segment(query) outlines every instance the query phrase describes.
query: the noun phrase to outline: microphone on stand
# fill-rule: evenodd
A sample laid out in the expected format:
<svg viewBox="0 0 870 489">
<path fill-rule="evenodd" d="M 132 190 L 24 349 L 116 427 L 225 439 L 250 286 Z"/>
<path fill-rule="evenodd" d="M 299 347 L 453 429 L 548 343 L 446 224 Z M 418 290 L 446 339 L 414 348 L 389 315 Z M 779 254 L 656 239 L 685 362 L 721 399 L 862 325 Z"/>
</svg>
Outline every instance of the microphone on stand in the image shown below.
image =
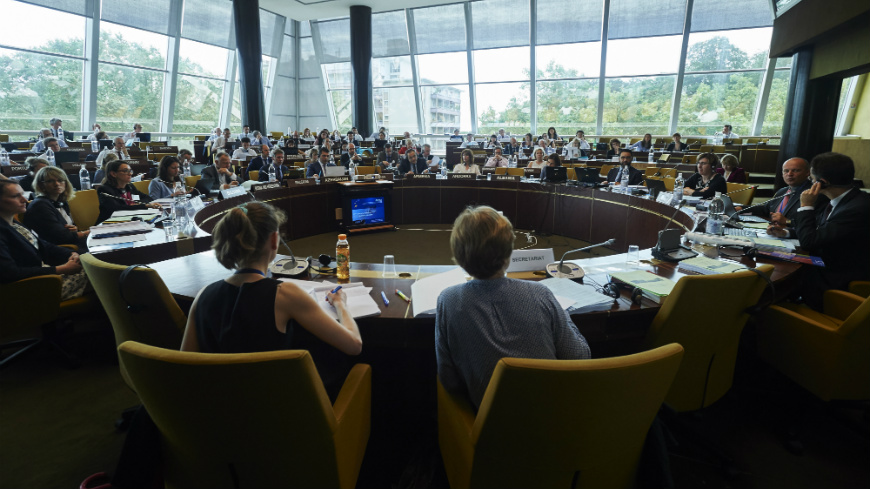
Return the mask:
<svg viewBox="0 0 870 489">
<path fill-rule="evenodd" d="M 553 263 L 547 265 L 546 271 L 551 277 L 558 278 L 581 279 L 586 273 L 580 266 L 570 262 L 566 264 L 564 262 L 565 257 L 569 254 L 577 252 L 584 251 L 603 246 L 609 246 L 615 244 L 615 239 L 612 238 L 604 242 L 578 249 L 568 251 L 563 254 L 559 264 Z"/>
<path fill-rule="evenodd" d="M 277 260 L 269 266 L 269 271 L 275 274 L 295 277 L 308 271 L 310 267 L 310 262 L 306 259 L 297 259 L 291 249 L 286 243 L 279 232 L 278 236 L 280 244 L 284 246 L 290 254 L 290 258 L 285 258 Z M 252 202 L 257 200 L 250 189 L 246 189 L 246 193 L 250 196 Z"/>
</svg>

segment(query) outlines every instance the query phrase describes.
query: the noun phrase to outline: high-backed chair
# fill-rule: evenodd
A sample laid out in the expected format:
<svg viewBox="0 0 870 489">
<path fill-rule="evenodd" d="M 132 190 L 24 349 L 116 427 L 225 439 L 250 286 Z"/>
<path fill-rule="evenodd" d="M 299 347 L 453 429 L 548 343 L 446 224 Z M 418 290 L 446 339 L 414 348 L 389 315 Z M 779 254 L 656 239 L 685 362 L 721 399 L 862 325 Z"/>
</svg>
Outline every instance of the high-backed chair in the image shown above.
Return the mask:
<svg viewBox="0 0 870 489">
<path fill-rule="evenodd" d="M 143 267 L 135 268 L 107 263 L 89 253 L 80 256 L 81 261 L 90 281 L 112 324 L 117 346 L 129 340 L 169 349 L 179 349 L 187 318 L 176 302 L 156 271 Z M 122 378 L 132 387 L 127 372 L 121 367 Z M 122 275 L 129 267 L 130 269 L 122 279 Z"/>
<path fill-rule="evenodd" d="M 376 167 L 374 166 L 358 166 L 354 169 L 358 175 L 370 175 L 375 173 Z"/>
<path fill-rule="evenodd" d="M 256 182 L 258 180 L 259 176 L 259 170 L 250 170 L 248 173 L 248 180 L 252 180 Z"/>
<path fill-rule="evenodd" d="M 870 296 L 870 281 L 852 281 L 849 285 L 849 292 L 857 295 L 862 297 L 866 297 Z"/>
<path fill-rule="evenodd" d="M 185 179 L 185 185 L 189 188 L 194 188 L 199 180 L 201 179 L 201 175 L 193 175 L 188 177 L 184 177 Z"/>
<path fill-rule="evenodd" d="M 335 403 L 331 405 L 308 350 L 293 350 L 240 354 L 212 354 L 174 351 L 126 341 L 119 348 L 119 356 L 148 412 L 159 430 L 162 440 L 166 487 L 182 488 L 205 487 L 216 489 L 246 487 L 354 488 L 370 431 L 371 368 L 367 365 L 356 364 L 346 379 Z"/>
<path fill-rule="evenodd" d="M 690 155 L 684 155 L 682 159 L 681 163 L 685 165 L 693 165 L 696 163 L 698 155 L 694 154 Z"/>
<path fill-rule="evenodd" d="M 686 348 L 683 361 L 665 402 L 677 412 L 692 411 L 706 407 L 721 398 L 731 388 L 740 335 L 749 317 L 748 309 L 757 304 L 767 286 L 767 281 L 751 270 L 727 274 L 686 276 L 681 278 L 665 301 L 651 324 L 644 345 L 647 349 L 676 342 Z M 769 277 L 773 269 L 771 265 L 761 265 L 756 269 Z M 715 311 L 710 311 L 710 305 L 715 300 Z"/>
<path fill-rule="evenodd" d="M 729 182 L 725 185 L 730 198 L 735 203 L 743 205 L 751 205 L 756 191 L 756 186 L 736 183 Z"/>
<path fill-rule="evenodd" d="M 548 488 L 588 487 L 601 488 L 633 487 L 638 463 L 646 435 L 679 366 L 684 350 L 679 344 L 673 344 L 629 356 L 591 360 L 547 360 L 503 358 L 496 366 L 477 415 L 467 399 L 448 393 L 438 381 L 438 416 L 439 444 L 451 488 L 489 487 L 494 488 L 523 487 Z"/>
<path fill-rule="evenodd" d="M 566 175 L 568 180 L 576 180 L 576 172 L 574 168 L 568 168 L 566 171 Z"/>
<path fill-rule="evenodd" d="M 600 172 L 600 176 L 605 179 L 611 169 L 617 166 L 618 165 L 606 164 L 602 164 L 601 167 Z"/>
<path fill-rule="evenodd" d="M 69 203 L 71 216 L 76 226 L 81 230 L 86 230 L 95 225 L 99 214 L 99 202 L 97 192 L 94 188 L 90 190 L 80 191 L 76 192 L 75 196 Z"/>
<path fill-rule="evenodd" d="M 4 308 L 3 319 L 0 323 L 0 331 L 3 337 L 12 337 L 25 332 L 36 326 L 40 326 L 53 322 L 59 317 L 62 280 L 60 275 L 46 275 L 29 278 L 6 284 L 0 284 L 0 295 L 5 303 L 16 306 Z M 16 348 L 16 351 L 0 361 L 0 368 L 16 357 L 30 350 L 47 339 L 43 338 L 31 338 L 14 341 L 0 345 L 0 350 Z"/>
<path fill-rule="evenodd" d="M 763 312 L 757 327 L 758 354 L 765 361 L 823 401 L 838 400 L 870 400 L 870 299 L 839 290 L 827 290 L 823 297 L 824 310 L 819 312 L 801 304 L 783 303 L 769 307 Z"/>
<path fill-rule="evenodd" d="M 520 176 L 524 176 L 525 172 L 525 168 L 506 168 L 506 173 L 507 175 Z"/>
<path fill-rule="evenodd" d="M 141 180 L 143 181 L 134 182 L 132 183 L 135 188 L 141 192 L 147 195 L 148 193 L 148 188 L 150 184 L 150 180 Z"/>
<path fill-rule="evenodd" d="M 495 170 L 495 174 L 498 175 L 503 175 L 507 173 L 507 168 L 503 167 L 497 167 Z"/>
</svg>

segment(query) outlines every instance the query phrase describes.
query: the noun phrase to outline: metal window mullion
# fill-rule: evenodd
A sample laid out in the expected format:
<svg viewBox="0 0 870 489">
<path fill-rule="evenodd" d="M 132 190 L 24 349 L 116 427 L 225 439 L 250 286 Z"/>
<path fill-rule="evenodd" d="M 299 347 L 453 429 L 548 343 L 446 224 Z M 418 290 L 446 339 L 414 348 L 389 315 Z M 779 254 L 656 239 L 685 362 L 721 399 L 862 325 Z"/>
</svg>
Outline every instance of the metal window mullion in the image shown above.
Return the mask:
<svg viewBox="0 0 870 489">
<path fill-rule="evenodd" d="M 602 10 L 601 46 L 598 101 L 596 127 L 596 134 L 601 134 L 603 129 L 604 107 L 605 85 L 607 50 L 607 41 L 609 24 L 610 0 L 604 0 Z"/>
<path fill-rule="evenodd" d="M 236 50 L 231 50 L 230 54 L 227 58 L 226 79 L 223 97 L 222 98 L 222 105 L 221 114 L 219 122 L 219 126 L 225 128 L 229 127 L 231 120 L 231 114 L 233 102 L 233 93 L 235 85 L 235 75 L 237 60 L 237 55 Z"/>
<path fill-rule="evenodd" d="M 537 37 L 536 12 L 537 0 L 530 0 L 529 4 L 530 8 L 529 19 L 529 37 L 530 55 L 529 59 L 530 67 L 530 73 L 529 77 L 530 85 L 530 129 L 533 135 L 537 133 L 537 108 L 536 85 L 537 80 L 536 75 L 536 43 Z"/>
<path fill-rule="evenodd" d="M 267 83 L 270 88 L 268 98 L 265 100 L 266 118 L 267 129 L 271 126 L 270 119 L 273 112 L 272 107 L 275 89 L 275 82 L 283 50 L 284 42 L 284 33 L 287 20 L 282 16 L 278 16 L 278 24 L 275 29 L 275 34 L 273 37 L 273 45 L 277 45 L 277 55 L 273 67 L 270 71 L 269 78 Z M 261 131 L 266 132 L 266 127 Z M 280 19 L 284 19 L 283 23 Z"/>
<path fill-rule="evenodd" d="M 294 130 L 298 131 L 300 127 L 300 113 L 299 78 L 301 47 L 301 35 L 300 37 L 301 21 L 294 21 L 294 33 L 295 33 L 293 46 L 294 52 L 294 61 L 295 95 L 295 119 Z"/>
<path fill-rule="evenodd" d="M 777 58 L 768 58 L 766 67 L 761 82 L 761 87 L 757 97 L 751 131 L 751 136 L 759 136 L 761 133 L 766 112 L 767 105 L 769 98 L 769 93 L 775 73 L 775 67 Z"/>
<path fill-rule="evenodd" d="M 843 104 L 840 108 L 839 123 L 835 130 L 835 136 L 846 136 L 851 132 L 856 111 L 849 109 L 854 105 L 856 109 L 868 77 L 866 73 L 852 78 L 847 89 L 846 95 L 843 99 Z"/>
<path fill-rule="evenodd" d="M 99 64 L 100 11 L 101 5 L 100 0 L 88 0 L 87 9 L 90 14 L 86 19 L 85 46 L 85 54 L 83 84 L 81 107 L 81 131 L 88 131 L 96 121 L 97 103 L 97 87 Z"/>
<path fill-rule="evenodd" d="M 183 10 L 183 0 L 172 0 L 170 5 L 168 47 L 168 54 L 165 67 L 167 71 L 164 75 L 163 109 L 161 115 L 160 131 L 164 132 L 172 132 L 174 121 L 174 108 L 176 99 L 180 46 L 180 40 Z"/>
<path fill-rule="evenodd" d="M 319 30 L 319 24 L 316 22 L 311 22 L 310 25 L 311 31 L 316 64 L 321 67 L 318 78 L 320 79 L 325 101 L 327 105 L 327 115 L 331 120 L 333 127 L 337 127 L 337 119 L 332 101 L 326 85 L 326 78 L 323 73 L 322 52 L 322 47 Z M 322 113 L 319 117 L 323 117 Z"/>
<path fill-rule="evenodd" d="M 417 110 L 417 117 L 418 133 L 423 135 L 424 131 L 422 100 L 420 92 L 419 77 L 416 61 L 417 48 L 416 37 L 416 31 L 414 21 L 413 13 L 412 9 L 405 9 L 406 23 L 407 32 L 409 44 L 410 56 L 415 102 Z"/>
<path fill-rule="evenodd" d="M 691 29 L 691 22 L 694 0 L 687 0 L 679 64 L 677 77 L 672 98 L 672 103 L 669 126 L 668 127 L 668 134 L 672 134 L 676 132 L 679 120 L 679 113 L 681 102 L 681 93 L 684 80 L 688 46 Z"/>
<path fill-rule="evenodd" d="M 478 129 L 478 119 L 476 107 L 476 92 L 472 51 L 473 45 L 473 37 L 471 5 L 468 1 L 464 5 L 465 16 L 467 64 L 469 89 L 469 98 L 471 122 L 471 132 L 476 134 Z"/>
</svg>

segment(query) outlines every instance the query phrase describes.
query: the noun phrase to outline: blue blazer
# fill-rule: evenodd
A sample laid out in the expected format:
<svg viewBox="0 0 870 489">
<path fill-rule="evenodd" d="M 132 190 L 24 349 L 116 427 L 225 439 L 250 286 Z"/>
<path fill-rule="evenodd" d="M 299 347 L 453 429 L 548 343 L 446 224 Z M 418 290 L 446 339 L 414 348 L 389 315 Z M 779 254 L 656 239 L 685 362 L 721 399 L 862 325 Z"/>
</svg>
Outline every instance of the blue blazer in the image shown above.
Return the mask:
<svg viewBox="0 0 870 489">
<path fill-rule="evenodd" d="M 54 245 L 38 237 L 37 247 L 35 247 L 11 226 L 4 221 L 0 219 L 0 283 L 8 283 L 36 276 L 57 274 L 56 267 L 67 262 L 73 250 Z M 42 266 L 43 262 L 49 266 Z"/>
</svg>

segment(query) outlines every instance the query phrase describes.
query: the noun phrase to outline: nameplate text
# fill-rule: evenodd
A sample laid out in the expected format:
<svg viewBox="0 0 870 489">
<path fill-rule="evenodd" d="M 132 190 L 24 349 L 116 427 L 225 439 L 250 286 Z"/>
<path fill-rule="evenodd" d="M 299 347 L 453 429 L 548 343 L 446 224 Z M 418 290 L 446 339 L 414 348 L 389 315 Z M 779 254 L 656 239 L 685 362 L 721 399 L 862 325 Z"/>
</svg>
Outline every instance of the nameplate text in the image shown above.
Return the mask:
<svg viewBox="0 0 870 489">
<path fill-rule="evenodd" d="M 281 182 L 267 182 L 269 183 L 257 184 L 253 184 L 250 188 L 251 192 L 257 192 L 257 191 L 273 189 L 277 188 L 281 188 L 282 185 Z"/>
<path fill-rule="evenodd" d="M 314 185 L 315 183 L 315 179 L 313 178 L 310 178 L 306 179 L 298 179 L 290 181 L 291 186 L 292 185 Z"/>
<path fill-rule="evenodd" d="M 435 179 L 437 175 L 433 174 L 414 174 L 413 176 L 412 174 L 412 178 L 417 179 Z"/>
<path fill-rule="evenodd" d="M 516 182 L 521 180 L 521 176 L 511 175 L 493 175 L 494 180 L 501 181 L 512 181 Z"/>
<path fill-rule="evenodd" d="M 348 176 L 326 176 L 321 179 L 322 183 L 334 183 L 341 182 L 350 181 L 350 177 Z"/>
<path fill-rule="evenodd" d="M 547 264 L 554 262 L 554 253 L 552 248 L 546 249 L 514 250 L 511 255 L 509 265 L 507 269 L 507 273 L 514 272 L 533 271 L 546 269 Z"/>
<path fill-rule="evenodd" d="M 476 179 L 476 174 L 466 173 L 448 173 L 447 177 L 449 180 L 456 179 Z"/>
</svg>

